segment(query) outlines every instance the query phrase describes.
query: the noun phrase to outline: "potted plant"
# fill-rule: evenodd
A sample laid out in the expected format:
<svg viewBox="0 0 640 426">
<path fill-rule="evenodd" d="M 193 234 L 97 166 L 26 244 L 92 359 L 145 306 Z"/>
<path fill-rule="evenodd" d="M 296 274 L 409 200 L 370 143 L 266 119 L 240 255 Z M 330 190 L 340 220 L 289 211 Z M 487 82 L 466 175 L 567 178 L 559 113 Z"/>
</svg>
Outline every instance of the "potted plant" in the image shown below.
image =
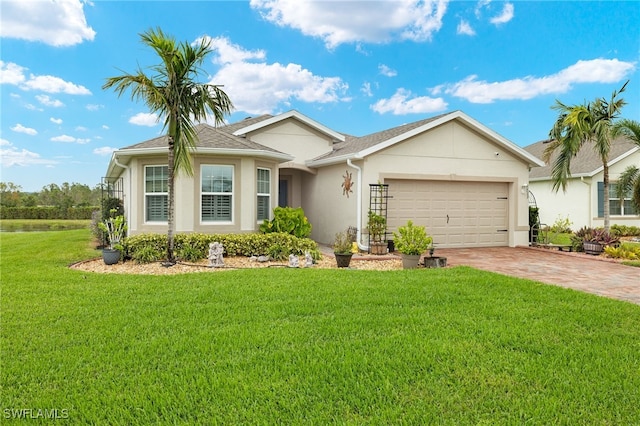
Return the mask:
<svg viewBox="0 0 640 426">
<path fill-rule="evenodd" d="M 103 261 L 108 265 L 116 264 L 120 260 L 122 248 L 121 242 L 127 229 L 126 223 L 123 215 L 116 215 L 117 210 L 113 209 L 111 211 L 111 216 L 98 224 L 99 228 L 106 234 L 108 241 L 108 248 L 103 248 Z"/>
<path fill-rule="evenodd" d="M 353 254 L 352 251 L 352 239 L 347 231 L 343 231 L 336 234 L 333 246 L 334 253 L 336 260 L 338 268 L 345 268 L 349 266 Z"/>
<path fill-rule="evenodd" d="M 619 244 L 619 240 L 601 228 L 593 229 L 584 227 L 575 234 L 580 235 L 582 242 L 582 248 L 586 254 L 597 255 L 601 254 L 605 246 L 616 246 Z"/>
<path fill-rule="evenodd" d="M 386 218 L 372 211 L 369 211 L 368 216 L 368 228 L 370 239 L 370 253 L 377 255 L 382 255 L 387 253 L 388 244 L 384 241 L 386 233 Z"/>
<path fill-rule="evenodd" d="M 398 232 L 393 233 L 396 248 L 402 255 L 404 269 L 409 269 L 416 268 L 419 262 L 420 256 L 426 251 L 433 241 L 432 237 L 428 236 L 424 226 L 414 225 L 410 219 L 405 226 L 399 227 Z"/>
</svg>

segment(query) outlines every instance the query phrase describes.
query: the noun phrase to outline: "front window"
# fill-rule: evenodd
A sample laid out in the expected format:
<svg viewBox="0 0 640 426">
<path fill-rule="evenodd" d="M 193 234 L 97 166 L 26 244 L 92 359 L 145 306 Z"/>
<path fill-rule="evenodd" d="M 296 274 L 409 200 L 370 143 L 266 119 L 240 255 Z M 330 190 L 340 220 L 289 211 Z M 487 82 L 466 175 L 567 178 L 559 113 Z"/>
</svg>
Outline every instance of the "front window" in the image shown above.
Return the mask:
<svg viewBox="0 0 640 426">
<path fill-rule="evenodd" d="M 257 171 L 257 219 L 260 221 L 269 219 L 270 207 L 270 197 L 271 187 L 270 170 L 268 169 L 259 168 Z"/>
<path fill-rule="evenodd" d="M 616 183 L 609 183 L 609 212 L 611 216 L 631 216 L 638 215 L 639 212 L 635 209 L 631 200 L 632 199 L 632 195 L 631 191 L 625 194 L 622 200 L 616 195 Z M 597 182 L 598 196 L 598 217 L 604 217 L 604 185 L 602 181 Z"/>
<path fill-rule="evenodd" d="M 638 214 L 632 203 L 632 193 L 630 189 L 624 196 L 622 200 L 617 196 L 616 190 L 616 184 L 609 184 L 610 210 L 610 215 L 625 216 L 636 215 Z"/>
<path fill-rule="evenodd" d="M 168 218 L 168 166 L 145 166 L 145 222 L 167 222 Z"/>
<path fill-rule="evenodd" d="M 231 222 L 233 218 L 232 213 L 234 167 L 229 165 L 203 165 L 201 169 L 201 218 L 202 222 Z"/>
</svg>

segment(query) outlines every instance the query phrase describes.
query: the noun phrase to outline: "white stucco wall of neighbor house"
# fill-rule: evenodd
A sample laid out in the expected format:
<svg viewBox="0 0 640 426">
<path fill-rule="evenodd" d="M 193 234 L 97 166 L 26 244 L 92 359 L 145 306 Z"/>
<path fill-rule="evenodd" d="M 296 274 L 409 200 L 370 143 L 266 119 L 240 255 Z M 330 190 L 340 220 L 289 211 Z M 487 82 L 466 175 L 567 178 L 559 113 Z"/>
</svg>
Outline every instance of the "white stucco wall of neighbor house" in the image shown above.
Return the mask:
<svg viewBox="0 0 640 426">
<path fill-rule="evenodd" d="M 566 191 L 560 190 L 556 192 L 552 188 L 552 182 L 548 180 L 531 180 L 530 188 L 535 197 L 538 206 L 540 210 L 540 219 L 543 224 L 551 225 L 558 219 L 568 218 L 572 223 L 572 229 L 577 230 L 584 226 L 593 227 L 600 227 L 604 225 L 604 218 L 598 215 L 598 182 L 603 182 L 603 173 L 601 170 L 592 176 L 581 176 L 569 178 Z M 609 177 L 611 183 L 615 183 L 621 174 L 628 166 L 640 164 L 640 151 L 619 160 L 610 166 Z M 640 226 L 640 215 L 627 216 L 610 215 L 610 223 L 629 226 Z"/>
<path fill-rule="evenodd" d="M 591 189 L 591 178 L 586 179 L 574 178 L 567 181 L 567 188 L 566 192 L 561 189 L 557 192 L 552 189 L 552 183 L 549 181 L 531 181 L 529 188 L 535 198 L 536 204 L 539 209 L 539 215 L 541 224 L 550 226 L 559 219 L 570 219 L 572 229 L 578 229 L 583 226 L 592 226 L 592 221 L 593 215 L 591 206 L 593 197 Z"/>
</svg>

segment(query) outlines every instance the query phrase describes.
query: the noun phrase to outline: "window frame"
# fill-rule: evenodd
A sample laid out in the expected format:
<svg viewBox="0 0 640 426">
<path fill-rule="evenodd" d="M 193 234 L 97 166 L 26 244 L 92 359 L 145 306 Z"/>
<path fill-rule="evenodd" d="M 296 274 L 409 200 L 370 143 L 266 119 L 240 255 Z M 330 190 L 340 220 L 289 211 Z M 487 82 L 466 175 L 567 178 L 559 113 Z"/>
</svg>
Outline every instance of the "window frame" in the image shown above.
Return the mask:
<svg viewBox="0 0 640 426">
<path fill-rule="evenodd" d="M 200 165 L 199 190 L 200 195 L 199 198 L 199 221 L 201 225 L 227 225 L 234 224 L 235 212 L 234 204 L 235 196 L 235 166 L 232 164 L 209 163 Z M 204 191 L 204 183 L 205 169 L 209 167 L 219 167 L 231 169 L 231 192 L 219 191 L 212 191 L 208 192 Z M 230 218 L 223 220 L 205 220 L 203 216 L 204 212 L 203 201 L 204 196 L 226 196 L 230 197 L 229 207 L 230 211 Z M 224 177 L 222 183 L 224 186 Z"/>
<path fill-rule="evenodd" d="M 609 182 L 609 216 L 618 217 L 620 218 L 638 216 L 640 213 L 636 211 L 631 203 L 632 195 L 629 193 L 624 196 L 622 204 L 615 193 L 617 182 Z M 604 183 L 600 180 L 598 183 L 598 217 L 604 217 Z M 627 209 L 630 207 L 631 213 L 625 213 L 625 204 L 631 204 Z M 621 211 L 618 213 L 612 213 L 613 208 Z"/>
<path fill-rule="evenodd" d="M 262 167 L 258 167 L 256 174 L 256 214 L 257 222 L 260 223 L 265 220 L 271 220 L 272 180 L 272 171 L 270 168 Z M 260 171 L 265 171 L 268 175 L 268 179 L 267 186 L 269 193 L 260 192 Z M 260 217 L 260 201 L 261 197 L 267 199 L 267 208 L 266 217 Z"/>
<path fill-rule="evenodd" d="M 144 200 L 144 224 L 163 225 L 168 223 L 168 165 L 159 164 L 144 165 L 144 180 L 143 184 Z M 165 183 L 166 187 L 166 191 L 148 191 L 147 184 L 147 171 L 153 168 L 162 168 L 166 170 L 166 178 Z M 153 220 L 149 219 L 149 203 L 148 201 L 149 197 L 165 197 L 166 202 L 165 207 L 166 215 L 166 219 L 162 220 Z M 162 186 L 162 179 L 160 182 Z"/>
</svg>

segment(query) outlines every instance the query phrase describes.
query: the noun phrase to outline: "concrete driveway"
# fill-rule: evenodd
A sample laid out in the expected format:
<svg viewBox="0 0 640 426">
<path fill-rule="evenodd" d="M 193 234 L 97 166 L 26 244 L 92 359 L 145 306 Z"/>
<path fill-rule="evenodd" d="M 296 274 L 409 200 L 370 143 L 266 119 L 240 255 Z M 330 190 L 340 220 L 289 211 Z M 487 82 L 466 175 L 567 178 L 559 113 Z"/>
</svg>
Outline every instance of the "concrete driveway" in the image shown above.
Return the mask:
<svg viewBox="0 0 640 426">
<path fill-rule="evenodd" d="M 510 248 L 506 247 L 495 248 L 437 249 L 435 255 L 447 257 L 447 266 L 465 265 L 480 269 L 517 277 L 529 279 L 626 301 L 640 305 L 640 268 L 621 265 L 612 261 L 579 253 L 560 252 L 553 250 L 525 247 Z"/>
</svg>

